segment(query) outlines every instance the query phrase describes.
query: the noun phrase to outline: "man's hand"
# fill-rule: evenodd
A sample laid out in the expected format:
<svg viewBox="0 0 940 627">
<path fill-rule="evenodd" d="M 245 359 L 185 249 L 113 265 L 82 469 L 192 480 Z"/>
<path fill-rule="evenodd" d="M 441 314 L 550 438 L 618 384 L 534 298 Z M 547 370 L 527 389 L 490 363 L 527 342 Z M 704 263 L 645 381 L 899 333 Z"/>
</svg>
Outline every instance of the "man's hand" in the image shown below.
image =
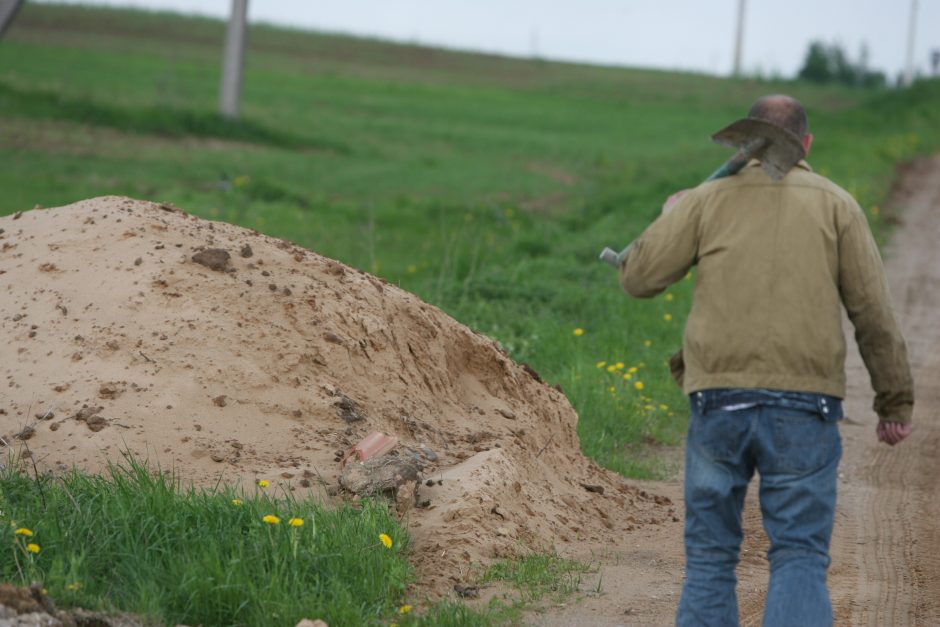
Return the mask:
<svg viewBox="0 0 940 627">
<path fill-rule="evenodd" d="M 885 422 L 879 421 L 876 430 L 877 435 L 879 440 L 893 446 L 901 441 L 911 434 L 913 430 L 913 424 L 909 423 L 893 422 Z"/>
<path fill-rule="evenodd" d="M 683 195 L 690 190 L 681 190 L 670 195 L 664 203 L 662 207 L 662 215 L 666 215 L 672 208 L 675 204 Z"/>
</svg>

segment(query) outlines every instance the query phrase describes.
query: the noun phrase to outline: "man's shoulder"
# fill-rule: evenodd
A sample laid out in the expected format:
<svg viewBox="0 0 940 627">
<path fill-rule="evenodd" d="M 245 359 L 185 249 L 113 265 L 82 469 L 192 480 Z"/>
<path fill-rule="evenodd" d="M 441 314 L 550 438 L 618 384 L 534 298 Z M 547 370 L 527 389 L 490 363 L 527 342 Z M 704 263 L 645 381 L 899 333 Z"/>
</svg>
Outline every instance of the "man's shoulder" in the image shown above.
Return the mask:
<svg viewBox="0 0 940 627">
<path fill-rule="evenodd" d="M 702 198 L 744 187 L 757 187 L 783 190 L 804 191 L 830 197 L 851 209 L 857 208 L 857 203 L 850 193 L 826 177 L 813 171 L 808 164 L 803 163 L 793 168 L 780 182 L 774 181 L 758 166 L 750 165 L 735 175 L 702 183 L 693 191 Z"/>
</svg>

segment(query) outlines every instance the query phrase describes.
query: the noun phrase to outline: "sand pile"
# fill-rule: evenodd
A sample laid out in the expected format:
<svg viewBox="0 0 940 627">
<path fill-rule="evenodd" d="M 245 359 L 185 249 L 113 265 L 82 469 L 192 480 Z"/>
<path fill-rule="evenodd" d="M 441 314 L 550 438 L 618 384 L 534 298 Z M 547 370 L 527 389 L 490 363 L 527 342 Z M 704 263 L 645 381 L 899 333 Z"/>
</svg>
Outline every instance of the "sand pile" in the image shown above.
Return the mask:
<svg viewBox="0 0 940 627">
<path fill-rule="evenodd" d="M 582 457 L 575 429 L 577 416 L 564 395 L 509 359 L 496 344 L 410 294 L 379 279 L 283 241 L 228 224 L 206 221 L 167 206 L 117 197 L 107 197 L 0 218 L 0 360 L 4 381 L 0 395 L 0 435 L 17 450 L 27 446 L 41 468 L 99 470 L 126 449 L 198 483 L 239 482 L 251 489 L 257 479 L 269 479 L 274 487 L 341 497 L 338 456 L 373 430 L 399 437 L 399 450 L 419 453 L 425 466 L 412 501 L 400 503 L 415 539 L 416 561 L 431 583 L 446 585 L 459 580 L 473 562 L 576 541 L 616 541 L 625 530 L 673 517 L 671 503 L 636 489 Z"/>
</svg>

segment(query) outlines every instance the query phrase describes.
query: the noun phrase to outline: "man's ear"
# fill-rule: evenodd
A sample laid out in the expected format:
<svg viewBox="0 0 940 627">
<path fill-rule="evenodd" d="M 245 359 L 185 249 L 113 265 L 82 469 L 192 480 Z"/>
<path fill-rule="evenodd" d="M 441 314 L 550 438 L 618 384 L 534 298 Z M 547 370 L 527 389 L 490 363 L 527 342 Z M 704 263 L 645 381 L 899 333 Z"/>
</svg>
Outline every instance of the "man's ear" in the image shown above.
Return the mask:
<svg viewBox="0 0 940 627">
<path fill-rule="evenodd" d="M 802 141 L 803 146 L 805 155 L 809 154 L 810 150 L 814 137 L 811 133 L 808 133 L 803 136 Z"/>
</svg>

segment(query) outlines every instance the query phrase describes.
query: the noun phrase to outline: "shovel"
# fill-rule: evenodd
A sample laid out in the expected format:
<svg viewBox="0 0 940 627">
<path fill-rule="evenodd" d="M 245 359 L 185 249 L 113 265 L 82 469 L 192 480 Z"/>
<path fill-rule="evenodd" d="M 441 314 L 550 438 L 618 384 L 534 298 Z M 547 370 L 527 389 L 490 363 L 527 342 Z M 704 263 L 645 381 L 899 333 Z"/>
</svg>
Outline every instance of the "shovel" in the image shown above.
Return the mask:
<svg viewBox="0 0 940 627">
<path fill-rule="evenodd" d="M 739 171 L 752 159 L 759 159 L 763 170 L 775 181 L 780 181 L 805 154 L 801 139 L 795 134 L 783 128 L 761 119 L 744 117 L 712 135 L 711 139 L 718 144 L 737 148 L 737 152 L 726 162 L 707 178 L 705 182 L 733 175 Z M 630 249 L 630 245 L 618 253 L 606 246 L 598 258 L 618 269 Z"/>
</svg>

